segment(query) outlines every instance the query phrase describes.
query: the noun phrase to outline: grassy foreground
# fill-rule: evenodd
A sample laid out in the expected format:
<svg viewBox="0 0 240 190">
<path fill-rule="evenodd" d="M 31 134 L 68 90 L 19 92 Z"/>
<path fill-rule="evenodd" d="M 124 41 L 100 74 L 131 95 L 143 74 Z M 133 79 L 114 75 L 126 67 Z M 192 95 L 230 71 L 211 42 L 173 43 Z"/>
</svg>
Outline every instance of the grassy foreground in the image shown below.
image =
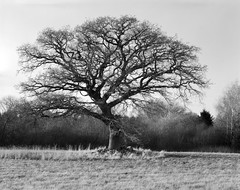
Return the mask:
<svg viewBox="0 0 240 190">
<path fill-rule="evenodd" d="M 209 153 L 175 152 L 155 152 L 148 150 L 137 149 L 127 152 L 110 152 L 102 148 L 91 150 L 60 150 L 20 149 L 0 149 L 0 189 L 240 189 L 240 154 Z"/>
<path fill-rule="evenodd" d="M 140 149 L 128 149 L 120 152 L 118 151 L 108 151 L 108 150 L 104 148 L 79 150 L 73 150 L 71 149 L 67 150 L 47 149 L 33 148 L 35 149 L 17 148 L 16 149 L 12 148 L 13 149 L 0 149 L 0 159 L 16 159 L 39 160 L 44 160 L 67 161 L 74 161 L 86 159 L 94 160 L 99 159 L 151 159 L 155 158 L 154 159 L 166 156 L 164 151 L 159 152 L 155 151 Z"/>
</svg>

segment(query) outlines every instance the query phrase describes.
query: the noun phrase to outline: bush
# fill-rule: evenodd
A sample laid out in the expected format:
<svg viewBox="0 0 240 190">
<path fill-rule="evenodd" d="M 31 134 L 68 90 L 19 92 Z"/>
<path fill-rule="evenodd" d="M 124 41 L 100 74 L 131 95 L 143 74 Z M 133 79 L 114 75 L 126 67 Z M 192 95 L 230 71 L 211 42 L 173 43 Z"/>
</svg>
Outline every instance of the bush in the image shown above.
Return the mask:
<svg viewBox="0 0 240 190">
<path fill-rule="evenodd" d="M 90 117 L 83 116 L 79 118 L 75 119 L 71 117 L 65 118 L 49 119 L 45 122 L 42 133 L 45 137 L 43 141 L 40 142 L 46 145 L 57 145 L 61 147 L 76 146 L 89 147 L 87 146 L 91 145 L 91 147 L 106 146 L 108 142 L 108 135 L 109 133 L 107 127 L 100 121 Z"/>
<path fill-rule="evenodd" d="M 226 138 L 225 130 L 221 129 L 223 128 L 212 127 L 198 132 L 195 137 L 194 140 L 195 144 L 199 147 L 210 146 L 224 146 L 228 145 L 226 143 L 225 136 Z"/>
<path fill-rule="evenodd" d="M 125 134 L 127 142 L 127 146 L 138 147 L 143 147 L 145 143 L 145 136 L 144 132 L 145 128 L 145 123 L 138 117 L 123 117 L 122 120 L 122 125 L 125 132 Z"/>
<path fill-rule="evenodd" d="M 106 146 L 108 142 L 108 128 L 101 122 L 97 120 L 90 117 L 81 117 L 77 118 L 67 117 L 62 118 L 40 118 L 27 122 L 27 120 L 22 118 L 16 122 L 8 123 L 4 143 L 2 140 L 2 146 L 8 146 L 12 145 L 21 146 L 58 146 L 64 148 L 70 146 L 78 146 L 87 147 L 90 145 L 93 147 Z"/>
<path fill-rule="evenodd" d="M 178 115 L 171 115 L 167 117 L 160 118 L 155 122 L 151 122 L 151 121 L 147 123 L 148 127 L 146 130 L 146 136 L 148 140 L 146 146 L 148 148 L 155 150 L 186 150 L 190 149 L 193 145 L 193 140 L 197 131 L 199 123 L 199 119 L 197 115 L 189 113 L 188 114 Z"/>
<path fill-rule="evenodd" d="M 210 146 L 215 147 L 219 146 L 224 147 L 228 146 L 226 139 L 226 134 L 224 128 L 212 127 L 208 126 L 202 119 L 202 118 L 195 114 L 191 113 L 187 113 L 178 115 L 173 114 L 166 117 L 162 117 L 157 120 L 152 120 L 144 119 L 146 127 L 145 130 L 145 136 L 147 140 L 145 140 L 145 147 L 154 150 L 182 151 L 188 151 L 193 150 L 197 148 L 204 147 L 208 147 Z"/>
</svg>

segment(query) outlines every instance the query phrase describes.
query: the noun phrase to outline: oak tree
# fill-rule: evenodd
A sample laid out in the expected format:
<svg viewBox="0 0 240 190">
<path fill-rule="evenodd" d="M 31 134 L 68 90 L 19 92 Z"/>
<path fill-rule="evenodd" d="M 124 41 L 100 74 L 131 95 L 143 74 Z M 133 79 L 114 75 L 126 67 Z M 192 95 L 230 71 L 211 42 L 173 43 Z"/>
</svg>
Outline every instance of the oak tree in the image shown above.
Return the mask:
<svg viewBox="0 0 240 190">
<path fill-rule="evenodd" d="M 197 55 L 199 48 L 187 44 L 180 41 L 175 37 L 169 37 L 156 26 L 146 21 L 142 22 L 133 17 L 127 16 L 123 16 L 119 18 L 109 17 L 100 17 L 94 20 L 87 21 L 81 25 L 72 29 L 67 27 L 62 29 L 57 30 L 49 28 L 45 29 L 37 38 L 36 43 L 23 45 L 19 48 L 21 71 L 29 75 L 29 79 L 21 84 L 21 90 L 28 93 L 37 98 L 34 105 L 34 109 L 45 116 L 49 111 L 59 116 L 63 115 L 82 114 L 86 114 L 101 120 L 108 126 L 110 130 L 109 149 L 118 149 L 122 143 L 122 131 L 121 131 L 118 117 L 114 114 L 114 110 L 133 105 L 137 105 L 139 101 L 151 99 L 153 94 L 166 98 L 179 96 L 186 100 L 190 94 L 200 94 L 202 89 L 206 87 L 208 83 L 204 76 L 207 67 L 198 63 Z"/>
</svg>

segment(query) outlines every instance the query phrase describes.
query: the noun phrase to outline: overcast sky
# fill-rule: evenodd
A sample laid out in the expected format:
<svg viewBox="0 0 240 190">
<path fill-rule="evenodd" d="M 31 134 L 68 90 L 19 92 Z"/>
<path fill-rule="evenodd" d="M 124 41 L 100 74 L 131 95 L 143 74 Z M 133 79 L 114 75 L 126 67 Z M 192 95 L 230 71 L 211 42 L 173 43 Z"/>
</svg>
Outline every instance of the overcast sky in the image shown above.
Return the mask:
<svg viewBox="0 0 240 190">
<path fill-rule="evenodd" d="M 147 20 L 154 24 L 157 24 L 167 35 L 172 36 L 177 35 L 181 41 L 200 47 L 199 62 L 204 65 L 208 66 L 207 78 L 211 81 L 212 84 L 209 89 L 205 90 L 205 95 L 201 104 L 198 99 L 192 100 L 193 103 L 189 106 L 193 111 L 198 113 L 204 108 L 216 115 L 215 106 L 218 100 L 222 95 L 227 86 L 233 82 L 240 79 L 240 1 L 236 0 L 0 0 L 0 98 L 5 97 L 9 95 L 18 96 L 18 92 L 14 87 L 23 78 L 17 74 L 18 66 L 18 55 L 15 49 L 25 43 L 33 43 L 41 31 L 48 26 L 57 29 L 67 25 L 74 27 L 81 24 L 86 20 L 95 18 L 101 16 L 112 16 L 119 17 L 123 15 L 128 15 L 135 16 L 140 20 Z"/>
</svg>

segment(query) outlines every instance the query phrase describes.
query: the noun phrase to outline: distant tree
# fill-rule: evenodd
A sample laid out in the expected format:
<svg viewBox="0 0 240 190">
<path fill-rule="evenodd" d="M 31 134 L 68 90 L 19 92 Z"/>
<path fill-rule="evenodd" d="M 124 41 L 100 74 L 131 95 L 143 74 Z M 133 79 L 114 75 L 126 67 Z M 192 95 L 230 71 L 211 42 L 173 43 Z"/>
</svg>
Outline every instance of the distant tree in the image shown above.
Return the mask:
<svg viewBox="0 0 240 190">
<path fill-rule="evenodd" d="M 25 132 L 27 132 L 23 130 L 29 125 L 29 121 L 31 123 L 31 127 L 35 120 L 34 120 L 33 116 L 29 115 L 29 114 L 31 110 L 29 103 L 24 99 L 19 99 L 12 97 L 6 97 L 0 100 L 0 145 L 14 144 L 15 143 L 15 139 L 19 137 Z"/>
<path fill-rule="evenodd" d="M 209 112 L 204 109 L 203 110 L 200 114 L 200 117 L 203 122 L 208 126 L 213 126 L 213 117 Z"/>
<path fill-rule="evenodd" d="M 233 147 L 234 147 L 238 146 L 240 149 L 240 86 L 238 82 L 239 81 L 236 81 L 230 86 L 228 88 L 221 99 L 219 101 L 217 105 L 217 109 L 218 113 L 217 118 L 222 125 L 227 128 L 226 129 L 226 134 L 231 137 L 230 138 Z"/>
<path fill-rule="evenodd" d="M 9 123 L 13 120 L 15 120 L 16 115 L 14 110 L 17 100 L 12 97 L 6 97 L 8 98 L 3 98 L 0 102 L 0 145 L 4 145 L 6 142 L 8 134 L 9 128 Z"/>
<path fill-rule="evenodd" d="M 19 48 L 21 70 L 26 74 L 30 73 L 29 80 L 20 84 L 21 91 L 29 93 L 38 98 L 38 103 L 34 107 L 36 111 L 46 116 L 46 111 L 51 111 L 59 116 L 77 114 L 86 114 L 101 120 L 110 128 L 109 149 L 119 149 L 123 142 L 122 138 L 121 125 L 119 122 L 119 117 L 113 111 L 122 108 L 126 108 L 130 105 L 137 105 L 140 101 L 152 99 L 152 94 L 157 93 L 164 98 L 168 98 L 172 95 L 182 97 L 185 101 L 189 94 L 200 94 L 202 89 L 209 85 L 204 76 L 207 67 L 200 65 L 197 61 L 197 53 L 199 48 L 185 44 L 174 38 L 166 36 L 158 27 L 147 22 L 140 22 L 135 17 L 123 16 L 119 18 L 107 17 L 101 17 L 78 26 L 74 30 L 67 28 L 56 30 L 48 28 L 43 31 L 39 36 L 35 44 L 28 44 L 24 45 Z M 123 116 L 126 112 L 121 113 Z"/>
</svg>

